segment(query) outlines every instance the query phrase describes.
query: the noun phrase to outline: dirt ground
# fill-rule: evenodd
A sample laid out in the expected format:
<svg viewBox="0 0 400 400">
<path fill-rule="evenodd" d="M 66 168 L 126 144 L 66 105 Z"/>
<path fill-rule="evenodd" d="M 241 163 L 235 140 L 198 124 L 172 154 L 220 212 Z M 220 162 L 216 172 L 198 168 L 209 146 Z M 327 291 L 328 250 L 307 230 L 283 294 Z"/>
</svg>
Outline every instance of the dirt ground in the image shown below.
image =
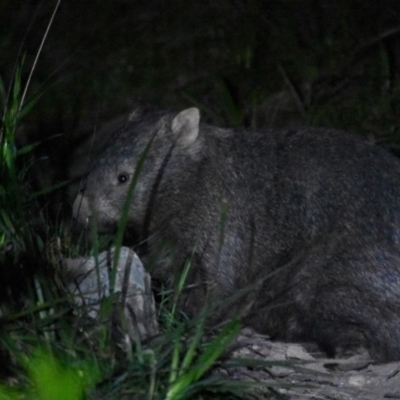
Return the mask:
<svg viewBox="0 0 400 400">
<path fill-rule="evenodd" d="M 264 382 L 269 389 L 269 395 L 265 389 L 254 389 L 254 399 L 260 399 L 311 400 L 341 400 L 360 399 L 365 400 L 400 399 L 400 362 L 380 364 L 374 362 L 365 354 L 354 355 L 345 360 L 327 359 L 314 345 L 274 342 L 270 341 L 266 336 L 256 334 L 250 330 L 244 328 L 234 344 L 238 348 L 232 352 L 235 358 L 258 360 L 254 364 L 246 367 L 231 365 L 217 372 L 234 381 L 241 380 L 259 382 Z M 266 364 L 263 366 L 257 364 L 258 362 Z M 276 393 L 271 395 L 271 391 Z"/>
</svg>

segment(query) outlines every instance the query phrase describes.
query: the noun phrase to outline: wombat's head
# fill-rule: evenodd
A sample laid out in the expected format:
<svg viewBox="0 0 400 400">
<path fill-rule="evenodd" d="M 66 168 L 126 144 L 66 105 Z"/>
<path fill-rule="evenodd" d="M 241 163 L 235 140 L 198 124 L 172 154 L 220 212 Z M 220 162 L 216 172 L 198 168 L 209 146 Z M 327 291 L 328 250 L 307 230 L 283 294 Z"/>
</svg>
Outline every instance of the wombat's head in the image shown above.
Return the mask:
<svg viewBox="0 0 400 400">
<path fill-rule="evenodd" d="M 87 225 L 90 220 L 94 218 L 99 232 L 111 232 L 115 231 L 125 206 L 129 201 L 128 224 L 139 232 L 158 198 L 168 191 L 177 190 L 172 187 L 183 179 L 200 152 L 199 124 L 200 114 L 198 108 L 189 108 L 179 113 L 135 112 L 130 115 L 128 125 L 121 131 L 116 133 L 107 144 L 96 160 L 85 181 L 83 189 L 74 202 L 73 211 L 74 216 L 80 222 Z"/>
</svg>

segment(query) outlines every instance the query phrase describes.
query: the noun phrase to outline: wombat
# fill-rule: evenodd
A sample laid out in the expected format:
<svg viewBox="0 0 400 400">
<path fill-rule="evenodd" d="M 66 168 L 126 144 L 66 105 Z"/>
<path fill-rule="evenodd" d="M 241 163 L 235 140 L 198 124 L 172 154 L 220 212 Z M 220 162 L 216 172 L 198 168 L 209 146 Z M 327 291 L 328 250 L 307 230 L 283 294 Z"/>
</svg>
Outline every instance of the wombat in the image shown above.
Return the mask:
<svg viewBox="0 0 400 400">
<path fill-rule="evenodd" d="M 215 315 L 214 321 L 241 313 L 245 324 L 274 338 L 289 340 L 315 341 L 332 357 L 355 346 L 365 346 L 373 358 L 381 361 L 400 360 L 400 161 L 386 150 L 342 131 L 311 127 L 281 130 L 249 131 L 226 129 L 200 124 L 200 113 L 196 107 L 179 112 L 134 112 L 125 128 L 116 133 L 96 160 L 74 205 L 74 214 L 83 224 L 95 217 L 99 233 L 116 231 L 132 179 L 137 181 L 129 208 L 126 234 L 146 244 L 142 251 L 144 263 L 153 266 L 152 275 L 172 285 L 189 258 L 191 263 L 186 283 L 189 287 L 183 298 L 182 309 L 189 315 L 196 315 L 204 303 L 220 304 L 241 291 L 244 295 Z"/>
</svg>

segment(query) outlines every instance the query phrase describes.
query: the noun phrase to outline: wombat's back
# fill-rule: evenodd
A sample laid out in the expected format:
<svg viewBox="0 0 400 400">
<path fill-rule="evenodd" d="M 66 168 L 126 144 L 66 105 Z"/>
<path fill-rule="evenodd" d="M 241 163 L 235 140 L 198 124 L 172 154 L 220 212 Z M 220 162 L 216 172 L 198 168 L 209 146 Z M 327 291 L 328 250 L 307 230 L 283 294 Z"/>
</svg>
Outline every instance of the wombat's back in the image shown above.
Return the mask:
<svg viewBox="0 0 400 400">
<path fill-rule="evenodd" d="M 210 140 L 211 157 L 207 157 L 207 184 L 209 189 L 212 181 L 214 193 L 224 192 L 222 197 L 229 198 L 228 205 L 234 218 L 239 218 L 243 213 L 255 216 L 258 229 L 264 239 L 269 238 L 268 247 L 275 251 L 284 247 L 286 252 L 292 247 L 311 246 L 322 237 L 327 241 L 345 237 L 348 245 L 366 238 L 372 242 L 383 240 L 387 246 L 400 246 L 400 161 L 384 149 L 341 131 L 311 128 L 304 128 L 295 130 L 274 130 L 259 132 L 237 132 L 227 139 Z"/>
</svg>

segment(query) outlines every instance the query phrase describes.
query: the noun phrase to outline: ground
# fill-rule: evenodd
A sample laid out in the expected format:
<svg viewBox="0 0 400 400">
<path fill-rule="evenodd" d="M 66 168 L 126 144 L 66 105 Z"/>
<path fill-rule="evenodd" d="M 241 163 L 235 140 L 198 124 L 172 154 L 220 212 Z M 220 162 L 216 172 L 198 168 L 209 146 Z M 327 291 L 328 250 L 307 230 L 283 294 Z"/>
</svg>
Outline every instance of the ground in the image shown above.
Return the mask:
<svg viewBox="0 0 400 400">
<path fill-rule="evenodd" d="M 328 359 L 312 345 L 308 344 L 273 342 L 263 335 L 256 334 L 248 329 L 244 329 L 236 340 L 235 344 L 243 347 L 233 352 L 234 356 L 240 358 L 249 358 L 268 361 L 285 361 L 284 366 L 278 364 L 263 369 L 248 367 L 233 367 L 219 372 L 232 380 L 238 380 L 271 382 L 271 388 L 276 388 L 276 398 L 295 400 L 317 399 L 342 400 L 358 399 L 367 400 L 392 399 L 400 399 L 400 362 L 384 363 L 375 363 L 364 354 L 356 355 L 344 360 Z M 286 363 L 287 361 L 293 361 L 292 367 Z M 287 385 L 286 389 L 280 386 Z M 257 396 L 261 396 L 260 392 Z"/>
</svg>

